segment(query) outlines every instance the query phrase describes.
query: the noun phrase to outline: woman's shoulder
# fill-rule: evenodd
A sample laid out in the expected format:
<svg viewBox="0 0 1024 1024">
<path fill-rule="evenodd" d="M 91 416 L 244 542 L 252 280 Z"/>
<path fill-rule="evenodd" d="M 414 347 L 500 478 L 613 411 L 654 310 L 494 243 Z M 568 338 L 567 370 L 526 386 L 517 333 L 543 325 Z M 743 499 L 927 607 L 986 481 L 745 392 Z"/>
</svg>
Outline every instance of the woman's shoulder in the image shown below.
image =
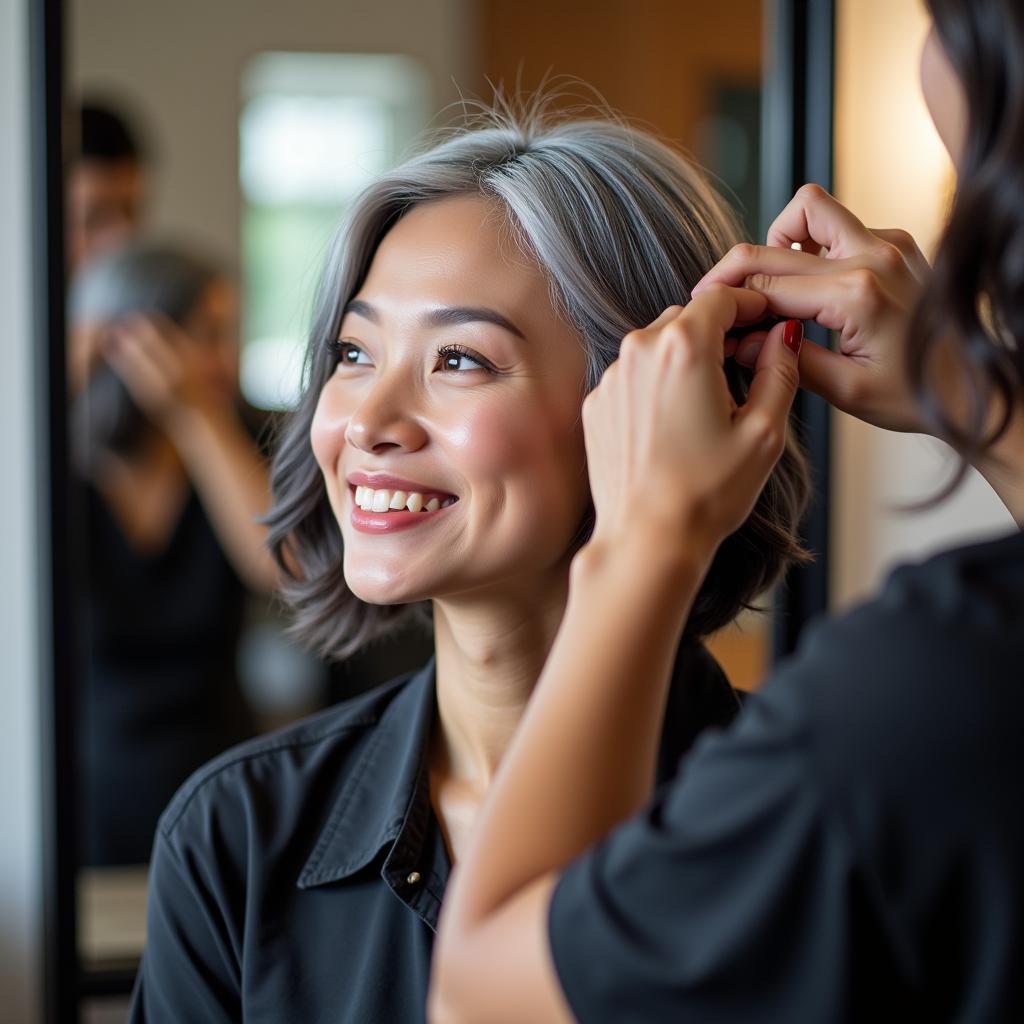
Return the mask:
<svg viewBox="0 0 1024 1024">
<path fill-rule="evenodd" d="M 380 732 L 412 735 L 411 724 L 433 700 L 433 663 L 275 731 L 244 742 L 225 751 L 194 772 L 177 791 L 159 821 L 157 839 L 179 844 L 214 830 L 232 838 L 255 829 L 273 828 L 282 834 L 327 812 L 355 769 L 379 745 Z"/>
</svg>

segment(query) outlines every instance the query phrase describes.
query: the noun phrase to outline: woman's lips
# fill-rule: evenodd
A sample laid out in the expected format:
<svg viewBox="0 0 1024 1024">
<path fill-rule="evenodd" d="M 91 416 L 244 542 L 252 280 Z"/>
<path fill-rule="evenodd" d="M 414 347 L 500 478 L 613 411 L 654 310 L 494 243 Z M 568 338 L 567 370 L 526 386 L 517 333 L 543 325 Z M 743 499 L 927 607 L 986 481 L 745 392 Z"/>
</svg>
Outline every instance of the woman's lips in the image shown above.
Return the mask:
<svg viewBox="0 0 1024 1024">
<path fill-rule="evenodd" d="M 449 492 L 436 487 L 378 472 L 370 473 L 356 471 L 349 474 L 346 478 L 346 482 L 352 487 L 362 486 L 377 490 L 403 491 L 407 493 L 423 493 L 436 494 L 443 497 L 454 496 Z"/>
<path fill-rule="evenodd" d="M 350 519 L 353 528 L 362 533 L 376 534 L 391 533 L 422 526 L 444 517 L 457 503 L 444 507 L 432 512 L 422 511 L 416 512 L 406 511 L 395 511 L 381 512 L 365 511 L 355 504 L 354 496 Z M 350 495 L 354 495 L 354 489 L 350 489 Z"/>
<path fill-rule="evenodd" d="M 349 494 L 352 505 L 349 521 L 356 530 L 366 533 L 391 533 L 422 525 L 442 515 L 459 502 L 456 496 L 438 488 L 379 472 L 369 473 L 356 471 L 349 474 L 346 479 L 349 486 Z"/>
</svg>

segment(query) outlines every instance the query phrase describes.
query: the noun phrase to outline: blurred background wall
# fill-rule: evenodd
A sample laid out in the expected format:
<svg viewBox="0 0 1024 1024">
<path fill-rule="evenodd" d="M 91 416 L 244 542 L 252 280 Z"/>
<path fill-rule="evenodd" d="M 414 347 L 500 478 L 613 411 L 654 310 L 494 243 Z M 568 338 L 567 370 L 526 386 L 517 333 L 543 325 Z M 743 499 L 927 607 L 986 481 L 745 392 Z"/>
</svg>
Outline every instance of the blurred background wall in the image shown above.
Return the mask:
<svg viewBox="0 0 1024 1024">
<path fill-rule="evenodd" d="M 421 61 L 428 74 L 436 109 L 459 98 L 458 86 L 477 79 L 477 5 L 471 0 L 308 0 L 298 4 L 254 2 L 250 0 L 177 0 L 173 4 L 133 0 L 69 0 L 68 10 L 69 88 L 73 93 L 83 88 L 122 97 L 130 109 L 135 106 L 144 125 L 149 126 L 159 170 L 152 213 L 154 227 L 184 232 L 240 263 L 239 123 L 243 71 L 251 56 L 270 51 L 407 54 Z"/>
</svg>

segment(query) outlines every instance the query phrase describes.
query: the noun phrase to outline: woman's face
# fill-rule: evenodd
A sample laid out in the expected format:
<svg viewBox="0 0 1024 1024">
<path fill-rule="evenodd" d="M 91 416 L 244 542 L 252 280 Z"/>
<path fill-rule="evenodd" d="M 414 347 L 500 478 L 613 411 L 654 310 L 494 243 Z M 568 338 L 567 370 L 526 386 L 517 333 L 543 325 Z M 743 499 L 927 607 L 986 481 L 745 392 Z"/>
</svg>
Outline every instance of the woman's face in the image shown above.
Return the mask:
<svg viewBox="0 0 1024 1024">
<path fill-rule="evenodd" d="M 590 502 L 580 413 L 585 384 L 586 359 L 579 336 L 555 314 L 544 274 L 511 240 L 507 222 L 497 205 L 478 197 L 459 197 L 417 205 L 396 223 L 380 244 L 363 285 L 344 313 L 337 369 L 321 391 L 310 438 L 344 542 L 344 571 L 349 588 L 363 601 L 384 604 L 536 586 L 539 579 L 559 567 Z M 433 511 L 415 511 L 418 493 Z M 405 510 L 380 510 L 404 502 Z"/>
<path fill-rule="evenodd" d="M 934 25 L 927 37 L 922 51 L 920 65 L 920 77 L 923 95 L 930 114 L 940 137 L 954 163 L 958 164 L 963 148 L 967 124 L 967 110 L 963 90 L 943 47 Z"/>
</svg>

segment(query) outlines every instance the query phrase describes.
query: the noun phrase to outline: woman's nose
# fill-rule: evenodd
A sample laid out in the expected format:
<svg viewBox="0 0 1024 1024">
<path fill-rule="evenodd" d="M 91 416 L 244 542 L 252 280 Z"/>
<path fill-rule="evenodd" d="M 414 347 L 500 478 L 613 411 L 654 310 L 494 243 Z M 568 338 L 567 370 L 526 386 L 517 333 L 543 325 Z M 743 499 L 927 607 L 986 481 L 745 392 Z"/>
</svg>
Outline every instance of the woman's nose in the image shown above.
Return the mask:
<svg viewBox="0 0 1024 1024">
<path fill-rule="evenodd" d="M 380 454 L 389 450 L 416 451 L 426 443 L 427 433 L 419 421 L 412 405 L 409 390 L 397 381 L 381 377 L 368 390 L 350 416 L 345 432 L 345 441 L 368 453 Z"/>
</svg>

